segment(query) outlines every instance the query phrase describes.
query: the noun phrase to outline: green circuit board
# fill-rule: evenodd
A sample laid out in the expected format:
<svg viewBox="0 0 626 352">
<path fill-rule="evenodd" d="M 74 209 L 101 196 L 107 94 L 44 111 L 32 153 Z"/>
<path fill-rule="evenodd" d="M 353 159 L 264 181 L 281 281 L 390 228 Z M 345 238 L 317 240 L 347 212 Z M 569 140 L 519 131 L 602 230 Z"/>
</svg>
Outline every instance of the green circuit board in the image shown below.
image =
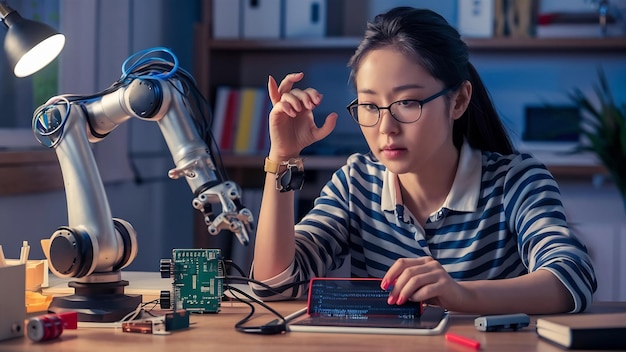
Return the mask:
<svg viewBox="0 0 626 352">
<path fill-rule="evenodd" d="M 223 271 L 221 263 L 221 253 L 219 249 L 173 249 L 173 277 L 174 303 L 177 309 L 182 308 L 192 312 L 218 312 L 223 294 Z"/>
</svg>

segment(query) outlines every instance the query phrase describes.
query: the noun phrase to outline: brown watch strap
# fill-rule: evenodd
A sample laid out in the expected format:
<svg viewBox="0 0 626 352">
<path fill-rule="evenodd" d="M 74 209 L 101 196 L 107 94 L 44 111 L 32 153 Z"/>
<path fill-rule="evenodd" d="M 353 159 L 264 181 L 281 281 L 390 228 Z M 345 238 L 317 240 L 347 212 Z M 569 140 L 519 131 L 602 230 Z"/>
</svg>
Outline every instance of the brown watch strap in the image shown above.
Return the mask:
<svg viewBox="0 0 626 352">
<path fill-rule="evenodd" d="M 269 173 L 276 174 L 280 174 L 281 168 L 285 169 L 289 166 L 296 166 L 300 172 L 304 170 L 303 163 L 301 158 L 293 158 L 286 161 L 277 162 L 273 161 L 266 156 L 264 166 L 264 171 Z"/>
<path fill-rule="evenodd" d="M 279 170 L 280 164 L 280 162 L 277 162 L 273 161 L 266 157 L 265 159 L 264 168 L 264 172 L 272 173 L 273 174 L 277 174 Z"/>
</svg>

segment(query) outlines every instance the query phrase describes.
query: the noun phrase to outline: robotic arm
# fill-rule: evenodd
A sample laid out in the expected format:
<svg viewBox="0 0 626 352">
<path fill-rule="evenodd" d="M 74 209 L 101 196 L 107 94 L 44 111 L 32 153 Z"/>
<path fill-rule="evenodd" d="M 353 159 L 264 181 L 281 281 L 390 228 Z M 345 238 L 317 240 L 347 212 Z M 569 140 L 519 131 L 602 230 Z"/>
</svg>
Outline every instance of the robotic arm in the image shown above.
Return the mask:
<svg viewBox="0 0 626 352">
<path fill-rule="evenodd" d="M 206 120 L 201 117 L 203 109 L 196 104 L 200 95 L 191 76 L 179 68 L 175 56 L 168 52 L 175 60 L 171 63 L 159 58 L 146 59 L 153 49 L 130 57 L 125 63 L 139 55 L 139 59 L 129 69 L 123 68 L 123 76 L 107 90 L 92 96 L 56 96 L 34 111 L 33 128 L 36 137 L 44 145 L 55 149 L 63 176 L 68 208 L 68 226 L 59 227 L 51 236 L 48 257 L 51 271 L 57 276 L 78 278 L 73 284 L 77 292 L 84 289 L 90 290 L 102 283 L 119 283 L 121 279 L 120 269 L 130 265 L 137 253 L 136 233 L 128 222 L 112 217 L 105 191 L 90 145 L 103 139 L 118 126 L 131 118 L 157 122 L 176 166 L 167 173 L 171 179 L 185 178 L 194 194 L 193 207 L 202 212 L 210 234 L 215 235 L 224 230 L 232 231 L 243 245 L 248 245 L 253 215 L 241 204 L 239 187 L 233 182 L 226 180 L 225 173 L 215 161 L 210 150 L 211 140 Z M 214 215 L 212 208 L 216 203 L 221 206 L 221 213 Z"/>
</svg>

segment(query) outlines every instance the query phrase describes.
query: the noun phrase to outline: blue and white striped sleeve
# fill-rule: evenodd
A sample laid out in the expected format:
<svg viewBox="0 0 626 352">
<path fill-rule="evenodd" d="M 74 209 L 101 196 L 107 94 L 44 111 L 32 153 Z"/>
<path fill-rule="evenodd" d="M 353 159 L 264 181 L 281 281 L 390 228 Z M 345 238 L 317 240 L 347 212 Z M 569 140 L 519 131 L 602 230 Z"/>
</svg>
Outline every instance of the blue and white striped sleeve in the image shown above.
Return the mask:
<svg viewBox="0 0 626 352">
<path fill-rule="evenodd" d="M 592 302 L 592 296 L 597 287 L 594 269 L 585 246 L 569 229 L 558 185 L 544 165 L 529 155 L 523 153 L 520 158 L 508 172 L 505 183 L 505 211 L 509 220 L 509 227 L 514 230 L 518 237 L 518 249 L 523 262 L 530 272 L 538 270 L 549 270 L 562 282 L 572 295 L 575 305 L 572 312 L 583 312 Z"/>
</svg>

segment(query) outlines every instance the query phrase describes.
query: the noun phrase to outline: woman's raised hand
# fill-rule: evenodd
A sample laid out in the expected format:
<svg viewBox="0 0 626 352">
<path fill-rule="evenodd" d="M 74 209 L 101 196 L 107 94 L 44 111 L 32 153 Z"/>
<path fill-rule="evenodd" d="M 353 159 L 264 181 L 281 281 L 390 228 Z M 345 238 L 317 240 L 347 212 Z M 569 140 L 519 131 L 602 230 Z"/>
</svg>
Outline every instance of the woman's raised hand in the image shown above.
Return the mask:
<svg viewBox="0 0 626 352">
<path fill-rule="evenodd" d="M 299 156 L 302 149 L 328 136 L 335 128 L 338 115 L 334 112 L 329 114 L 321 127 L 317 127 L 314 120 L 313 109 L 319 105 L 323 98 L 322 94 L 313 88 L 299 89 L 292 86 L 304 77 L 304 73 L 293 73 L 285 76 L 279 86 L 271 75 L 268 81 L 268 91 L 273 107 L 269 116 L 269 131 L 271 143 L 270 159 L 277 161 L 284 160 Z"/>
</svg>

